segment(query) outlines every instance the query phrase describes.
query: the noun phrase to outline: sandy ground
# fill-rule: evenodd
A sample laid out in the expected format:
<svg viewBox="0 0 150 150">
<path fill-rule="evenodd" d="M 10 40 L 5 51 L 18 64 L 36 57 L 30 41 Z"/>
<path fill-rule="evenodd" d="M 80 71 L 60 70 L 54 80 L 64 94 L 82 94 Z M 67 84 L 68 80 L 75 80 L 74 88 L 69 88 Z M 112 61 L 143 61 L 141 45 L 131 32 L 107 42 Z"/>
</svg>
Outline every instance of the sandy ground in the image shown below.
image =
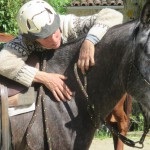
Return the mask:
<svg viewBox="0 0 150 150">
<path fill-rule="evenodd" d="M 89 150 L 114 150 L 113 146 L 113 142 L 112 138 L 102 139 L 104 140 L 96 139 L 96 137 L 93 141 L 91 146 Z M 144 148 L 141 150 L 150 150 L 150 137 L 147 137 L 144 142 Z M 130 147 L 125 145 L 124 150 L 138 150 L 138 148 L 136 148 Z M 138 139 L 138 137 L 134 138 L 132 137 L 129 139 L 133 139 L 131 140 L 135 141 L 139 140 L 140 136 Z"/>
</svg>

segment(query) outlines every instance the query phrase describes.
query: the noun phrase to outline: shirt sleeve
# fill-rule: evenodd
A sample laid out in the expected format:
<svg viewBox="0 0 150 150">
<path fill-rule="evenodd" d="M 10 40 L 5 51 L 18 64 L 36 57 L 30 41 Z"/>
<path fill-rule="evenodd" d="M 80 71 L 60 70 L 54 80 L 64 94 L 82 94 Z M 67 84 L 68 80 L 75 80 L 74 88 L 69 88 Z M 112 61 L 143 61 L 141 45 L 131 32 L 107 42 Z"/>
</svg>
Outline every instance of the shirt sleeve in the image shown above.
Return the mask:
<svg viewBox="0 0 150 150">
<path fill-rule="evenodd" d="M 23 41 L 19 38 L 21 37 L 18 37 L 16 38 L 10 42 L 8 42 L 0 52 L 0 74 L 8 78 L 18 82 L 28 87 L 31 86 L 32 83 L 35 75 L 38 70 L 39 69 L 37 69 L 33 67 L 28 66 L 25 62 L 27 60 L 28 56 L 31 52 L 29 49 L 27 49 L 26 45 L 21 42 Z"/>
<path fill-rule="evenodd" d="M 94 22 L 94 24 L 89 31 L 87 35 L 86 39 L 89 39 L 89 35 L 93 35 L 91 36 L 91 41 L 94 40 L 94 44 L 95 44 L 100 41 L 107 31 L 108 29 L 114 26 L 122 23 L 123 21 L 123 16 L 121 12 L 120 14 L 120 12 L 113 9 L 108 8 L 104 8 L 106 9 L 103 9 L 98 13 Z M 92 37 L 93 36 L 93 39 Z"/>
<path fill-rule="evenodd" d="M 113 9 L 108 8 L 104 8 L 106 9 L 102 9 L 99 13 L 93 15 L 87 16 L 79 16 L 71 15 L 61 16 L 61 27 L 63 38 L 65 42 L 64 43 L 68 42 L 68 41 L 79 37 L 85 35 L 87 39 L 94 43 L 94 44 L 98 43 L 110 27 L 115 26 L 113 25 L 121 24 L 123 20 L 123 15 L 119 12 Z"/>
</svg>

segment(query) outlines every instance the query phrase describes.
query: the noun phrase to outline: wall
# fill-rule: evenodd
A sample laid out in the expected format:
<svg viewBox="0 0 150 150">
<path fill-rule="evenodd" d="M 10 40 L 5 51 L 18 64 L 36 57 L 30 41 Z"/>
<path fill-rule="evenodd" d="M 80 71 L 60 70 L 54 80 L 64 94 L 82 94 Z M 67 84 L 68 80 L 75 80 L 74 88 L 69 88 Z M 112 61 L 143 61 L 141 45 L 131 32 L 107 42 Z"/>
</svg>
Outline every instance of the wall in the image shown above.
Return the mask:
<svg viewBox="0 0 150 150">
<path fill-rule="evenodd" d="M 134 19 L 138 18 L 140 14 L 142 8 L 146 0 L 126 0 L 126 3 L 124 3 L 124 6 L 79 6 L 71 7 L 67 7 L 67 13 L 72 14 L 74 14 L 79 16 L 88 15 L 94 14 L 98 12 L 102 9 L 107 7 L 110 8 L 115 9 L 121 12 L 122 14 L 123 12 L 124 18 L 124 22 Z"/>
</svg>

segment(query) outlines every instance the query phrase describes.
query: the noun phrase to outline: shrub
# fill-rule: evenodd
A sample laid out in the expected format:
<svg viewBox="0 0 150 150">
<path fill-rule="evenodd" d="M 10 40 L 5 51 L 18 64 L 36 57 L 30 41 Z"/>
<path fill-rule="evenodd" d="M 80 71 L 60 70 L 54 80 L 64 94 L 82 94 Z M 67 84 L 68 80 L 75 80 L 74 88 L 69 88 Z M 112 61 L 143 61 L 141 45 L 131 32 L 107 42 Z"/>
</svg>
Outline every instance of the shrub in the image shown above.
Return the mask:
<svg viewBox="0 0 150 150">
<path fill-rule="evenodd" d="M 1 33 L 8 33 L 13 35 L 17 35 L 18 33 L 18 28 L 16 18 L 17 13 L 20 8 L 25 2 L 30 1 L 28 0 L 0 0 L 0 30 Z M 66 8 L 62 6 L 68 5 L 66 4 L 71 3 L 71 0 L 47 0 L 48 4 L 49 3 L 55 8 L 56 12 L 63 14 L 66 13 Z"/>
<path fill-rule="evenodd" d="M 9 33 L 15 35 L 18 33 L 16 18 L 16 15 L 19 9 L 23 3 L 23 1 L 19 0 L 0 0 L 0 26 L 1 24 L 0 28 L 0 32 L 5 33 Z"/>
<path fill-rule="evenodd" d="M 67 6 L 73 1 L 71 0 L 47 0 L 48 3 L 52 5 L 55 9 L 56 12 L 61 14 L 65 14 L 66 12 L 66 6 Z"/>
</svg>

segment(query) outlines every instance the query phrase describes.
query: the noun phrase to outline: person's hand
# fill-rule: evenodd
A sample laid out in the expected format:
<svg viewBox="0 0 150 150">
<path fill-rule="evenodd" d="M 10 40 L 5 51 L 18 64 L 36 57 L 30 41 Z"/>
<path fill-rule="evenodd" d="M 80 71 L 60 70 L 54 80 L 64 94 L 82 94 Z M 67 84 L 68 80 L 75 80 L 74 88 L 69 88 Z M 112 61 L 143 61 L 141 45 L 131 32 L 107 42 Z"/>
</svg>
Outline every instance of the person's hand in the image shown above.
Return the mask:
<svg viewBox="0 0 150 150">
<path fill-rule="evenodd" d="M 85 70 L 88 70 L 90 66 L 94 66 L 95 64 L 94 57 L 95 49 L 94 45 L 91 41 L 87 40 L 85 40 L 82 44 L 79 55 L 78 63 L 77 63 L 79 68 L 80 68 L 82 73 L 85 74 Z"/>
<path fill-rule="evenodd" d="M 64 80 L 68 79 L 64 76 L 59 74 L 52 73 L 48 73 L 40 71 L 38 72 L 37 73 L 34 79 L 34 82 L 38 82 L 44 84 L 52 93 L 56 99 L 58 101 L 62 100 L 65 101 L 66 99 L 70 100 L 72 95 L 72 92 L 71 91 L 65 83 Z"/>
</svg>

